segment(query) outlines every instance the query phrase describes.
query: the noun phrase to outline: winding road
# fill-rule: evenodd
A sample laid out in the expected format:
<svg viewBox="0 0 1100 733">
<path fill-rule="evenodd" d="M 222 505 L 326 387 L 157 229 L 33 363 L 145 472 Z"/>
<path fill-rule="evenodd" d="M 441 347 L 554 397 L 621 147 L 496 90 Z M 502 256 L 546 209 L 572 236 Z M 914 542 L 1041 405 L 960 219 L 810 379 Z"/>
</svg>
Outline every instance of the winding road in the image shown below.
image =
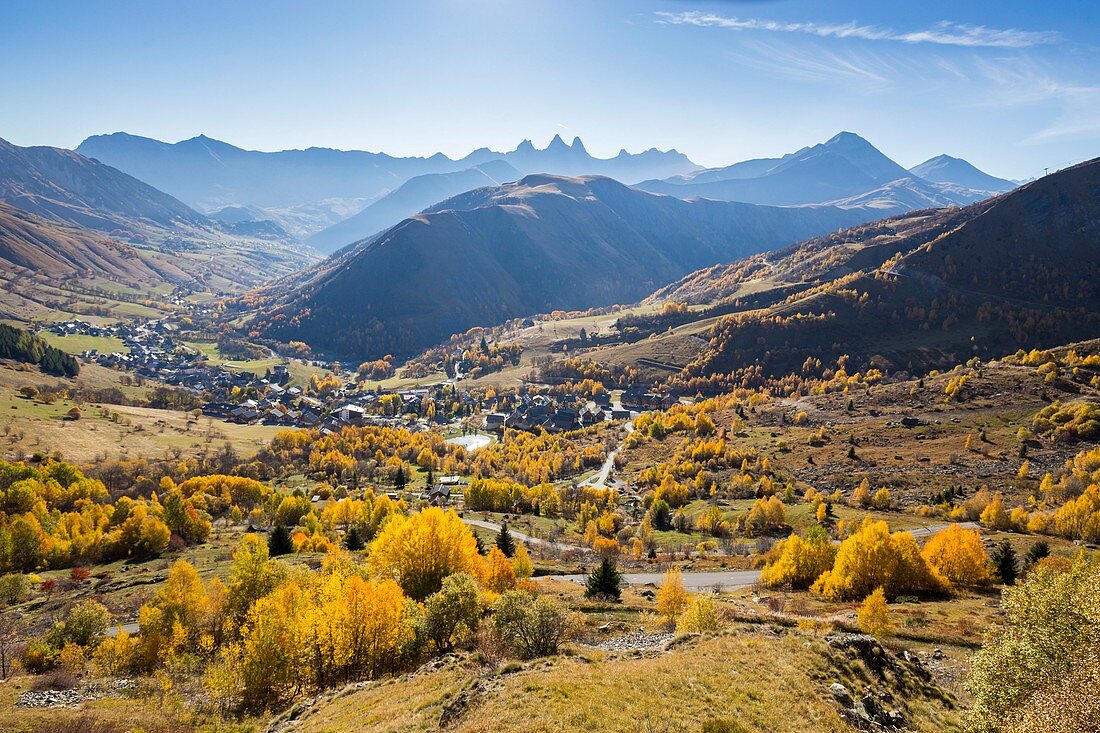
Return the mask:
<svg viewBox="0 0 1100 733">
<path fill-rule="evenodd" d="M 607 482 L 614 467 L 615 458 L 626 442 L 624 437 L 624 441 L 619 444 L 615 449 L 610 452 L 598 472 L 584 481 L 580 482 L 579 486 L 591 486 L 601 488 L 606 488 Z M 625 425 L 625 430 L 628 438 L 634 429 L 632 422 L 628 421 Z"/>
<path fill-rule="evenodd" d="M 509 530 L 511 535 L 523 542 L 550 548 L 564 552 L 591 552 L 590 548 L 580 545 L 556 542 L 535 537 L 519 532 L 510 525 Z M 487 521 L 463 517 L 462 521 L 466 524 L 496 532 L 500 531 L 502 525 Z"/>
<path fill-rule="evenodd" d="M 697 591 L 704 589 L 735 590 L 755 585 L 759 580 L 761 570 L 737 570 L 733 571 L 689 571 L 681 573 L 685 589 Z M 664 573 L 625 573 L 621 576 L 623 582 L 629 585 L 660 585 L 664 577 Z M 951 524 L 937 524 L 909 530 L 910 534 L 917 538 L 927 537 L 951 526 Z M 548 578 L 571 581 L 582 584 L 587 581 L 587 575 L 579 574 L 542 576 Z M 964 522 L 957 525 L 965 529 L 979 529 L 980 525 L 974 522 Z"/>
<path fill-rule="evenodd" d="M 753 586 L 759 581 L 760 570 L 743 570 L 739 571 L 691 571 L 682 573 L 682 579 L 685 589 L 695 591 L 706 589 L 733 590 Z M 644 573 L 623 573 L 620 580 L 629 585 L 651 585 L 658 586 L 663 582 L 664 573 L 648 572 Z M 580 584 L 586 583 L 589 576 L 585 574 L 541 576 L 534 579 L 539 580 L 546 578 L 571 581 Z"/>
</svg>

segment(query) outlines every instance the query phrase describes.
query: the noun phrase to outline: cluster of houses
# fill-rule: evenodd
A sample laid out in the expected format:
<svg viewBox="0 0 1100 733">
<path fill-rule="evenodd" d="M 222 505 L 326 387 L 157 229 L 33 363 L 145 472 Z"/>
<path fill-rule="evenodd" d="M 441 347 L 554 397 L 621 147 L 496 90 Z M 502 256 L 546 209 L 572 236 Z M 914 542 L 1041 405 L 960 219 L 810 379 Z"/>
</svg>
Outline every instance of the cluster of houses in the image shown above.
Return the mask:
<svg viewBox="0 0 1100 733">
<path fill-rule="evenodd" d="M 542 430 L 553 433 L 578 429 L 602 422 L 617 420 L 633 419 L 642 411 L 667 408 L 681 401 L 683 397 L 671 392 L 657 392 L 636 388 L 625 389 L 616 399 L 606 392 L 597 395 L 581 407 L 560 405 L 554 398 L 539 394 L 521 396 L 515 408 L 508 412 L 495 411 L 485 414 L 484 425 L 486 430 L 500 432 L 509 429 L 533 431 Z"/>
<path fill-rule="evenodd" d="M 437 412 L 430 418 L 411 417 L 424 414 L 424 401 L 434 397 L 426 387 L 387 392 L 362 390 L 350 382 L 322 396 L 306 394 L 301 387 L 291 386 L 287 365 L 276 365 L 263 375 L 209 363 L 204 355 L 177 340 L 174 326 L 162 320 L 97 326 L 78 320 L 49 324 L 48 329 L 61 336 L 73 334 L 114 337 L 122 341 L 126 349 L 110 353 L 84 352 L 82 358 L 110 368 L 120 369 L 208 398 L 201 411 L 208 417 L 243 424 L 263 424 L 337 431 L 349 426 L 401 426 L 416 430 L 455 419 Z M 678 394 L 629 388 L 614 396 L 605 392 L 582 404 L 541 394 L 522 392 L 514 401 L 490 403 L 484 417 L 485 430 L 501 432 L 506 428 L 531 431 L 566 432 L 602 422 L 631 419 L 644 410 L 665 409 L 683 399 Z M 483 406 L 467 392 L 457 394 L 459 414 L 472 415 L 482 412 Z M 394 395 L 400 398 L 400 404 L 395 404 Z"/>
<path fill-rule="evenodd" d="M 446 421 L 441 415 L 432 419 L 409 417 L 419 413 L 428 390 L 424 388 L 404 390 L 390 393 L 382 392 L 361 392 L 351 389 L 342 389 L 321 399 L 304 393 L 296 386 L 286 387 L 261 378 L 256 385 L 263 393 L 263 397 L 236 402 L 210 402 L 203 405 L 203 413 L 208 416 L 233 422 L 313 428 L 319 428 L 324 432 L 338 432 L 346 427 L 378 426 L 403 427 L 413 430 L 427 429 L 433 422 L 442 423 Z M 383 414 L 377 403 L 386 394 L 396 394 L 401 398 L 402 406 L 391 415 Z"/>
</svg>

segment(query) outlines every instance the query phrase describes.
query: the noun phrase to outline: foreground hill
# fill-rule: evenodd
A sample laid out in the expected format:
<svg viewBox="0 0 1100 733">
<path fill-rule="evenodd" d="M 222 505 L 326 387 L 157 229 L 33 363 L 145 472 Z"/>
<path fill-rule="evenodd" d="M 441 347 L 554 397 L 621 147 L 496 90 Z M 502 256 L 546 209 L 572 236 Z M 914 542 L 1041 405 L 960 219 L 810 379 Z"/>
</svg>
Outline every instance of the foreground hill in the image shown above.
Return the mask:
<svg viewBox="0 0 1100 733">
<path fill-rule="evenodd" d="M 696 272 L 656 294 L 662 299 L 725 303 L 720 310 L 728 314 L 705 332 L 710 339 L 684 371 L 685 380 L 713 379 L 714 374 L 776 376 L 799 371 L 807 361 L 829 368 L 843 355 L 850 357 L 849 372 L 869 368 L 910 370 L 951 365 L 975 356 L 985 358 L 1037 346 L 1046 346 L 1100 336 L 1100 292 L 1095 284 L 1100 273 L 1100 159 L 1055 173 L 1002 196 L 964 208 L 918 212 L 814 239 L 786 250 Z M 687 325 L 661 336 L 649 348 L 659 352 L 687 339 Z"/>
<path fill-rule="evenodd" d="M 704 170 L 662 180 L 645 181 L 639 185 L 642 189 L 686 198 L 696 196 L 720 200 L 775 205 L 798 205 L 833 202 L 839 205 L 861 205 L 871 202 L 885 213 L 899 213 L 913 209 L 971 203 L 1014 186 L 991 177 L 955 158 L 949 166 L 939 157 L 917 167 L 928 172 L 930 177 L 922 177 L 917 169 L 907 171 L 860 136 L 850 132 L 842 132 L 827 141 L 778 158 L 750 160 L 724 168 Z M 989 187 L 973 184 L 992 182 Z"/>
<path fill-rule="evenodd" d="M 501 184 L 521 178 L 520 172 L 503 160 L 493 160 L 465 170 L 448 173 L 434 173 L 413 177 L 396 189 L 356 214 L 310 237 L 307 241 L 321 252 L 332 252 L 341 247 L 373 235 L 437 203 L 469 190 Z"/>
<path fill-rule="evenodd" d="M 49 147 L 20 147 L 0 139 L 0 200 L 50 220 L 104 231 L 125 230 L 150 224 L 161 227 L 181 225 L 209 225 L 204 217 L 178 200 L 120 171 L 72 151 Z"/>
<path fill-rule="evenodd" d="M 511 731 L 595 730 L 622 733 L 653 731 L 692 733 L 712 731 L 854 731 L 822 680 L 841 680 L 854 687 L 858 680 L 872 680 L 897 694 L 916 732 L 958 728 L 962 718 L 950 695 L 908 667 L 888 659 L 889 671 L 871 669 L 864 661 L 837 649 L 839 638 L 785 631 L 764 633 L 749 623 L 719 636 L 687 637 L 663 650 L 609 652 L 582 646 L 572 656 L 512 665 L 505 673 L 494 673 L 457 654 L 418 672 L 370 684 L 354 685 L 317 698 L 274 720 L 273 729 L 317 733 L 336 730 L 375 733 L 450 730 L 461 733 L 491 730 Z M 675 724 L 667 725 L 667 709 L 675 709 Z M 610 697 L 617 701 L 613 707 L 602 703 Z M 292 718 L 294 727 L 281 728 Z M 684 685 L 685 674 L 694 682 Z"/>
<path fill-rule="evenodd" d="M 266 291 L 267 302 L 255 325 L 276 340 L 304 340 L 317 350 L 354 358 L 376 358 L 388 353 L 409 354 L 469 328 L 556 309 L 582 309 L 638 300 L 662 283 L 676 279 L 692 269 L 767 249 L 868 218 L 866 210 L 823 207 L 779 208 L 700 200 L 688 201 L 645 193 L 601 177 L 568 178 L 537 174 L 508 185 L 481 189 L 453 198 L 343 252 L 300 277 L 284 281 Z"/>
</svg>

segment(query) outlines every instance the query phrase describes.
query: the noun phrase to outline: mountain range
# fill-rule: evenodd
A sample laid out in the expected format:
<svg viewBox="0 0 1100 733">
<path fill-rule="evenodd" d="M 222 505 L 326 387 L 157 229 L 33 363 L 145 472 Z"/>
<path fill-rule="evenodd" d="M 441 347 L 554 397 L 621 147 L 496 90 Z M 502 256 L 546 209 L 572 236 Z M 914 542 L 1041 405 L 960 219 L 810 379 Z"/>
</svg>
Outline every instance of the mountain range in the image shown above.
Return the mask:
<svg viewBox="0 0 1100 733">
<path fill-rule="evenodd" d="M 908 171 L 860 136 L 850 132 L 842 132 L 827 141 L 777 158 L 750 160 L 723 168 L 706 169 L 638 184 L 641 189 L 685 198 L 698 197 L 772 205 L 798 205 L 827 203 L 841 206 L 873 204 L 885 213 L 899 213 L 907 210 L 948 205 L 965 205 L 1013 188 L 1015 184 L 985 174 L 965 161 L 940 155 Z"/>
<path fill-rule="evenodd" d="M 336 254 L 303 274 L 273 283 L 253 327 L 278 341 L 305 340 L 319 351 L 354 359 L 377 358 L 387 354 L 407 356 L 472 327 L 558 309 L 571 310 L 633 302 L 692 269 L 746 255 L 873 218 L 867 210 L 826 207 L 781 208 L 705 200 L 686 201 L 633 189 L 609 178 L 530 175 L 515 183 L 476 189 L 440 203 Z"/>
<path fill-rule="evenodd" d="M 907 171 L 857 134 L 844 131 L 829 140 L 780 157 L 750 160 L 719 168 L 702 168 L 674 149 L 663 153 L 655 149 L 603 159 L 591 156 L 578 137 L 569 145 L 558 135 L 542 150 L 526 139 L 510 153 L 481 148 L 457 160 L 438 153 L 429 157 L 398 157 L 380 153 L 314 148 L 267 153 L 246 150 L 202 135 L 173 144 L 122 133 L 89 137 L 76 150 L 135 176 L 210 214 L 232 207 L 253 209 L 255 222 L 268 221 L 326 253 L 379 232 L 439 201 L 476 187 L 498 185 L 535 172 L 569 176 L 601 175 L 660 194 L 780 206 L 815 204 L 874 207 L 882 216 L 922 208 L 968 204 L 1014 187 L 1014 183 L 988 175 L 962 160 L 941 154 Z"/>
<path fill-rule="evenodd" d="M 494 161 L 505 161 L 522 174 L 543 172 L 608 175 L 628 183 L 693 171 L 699 167 L 675 150 L 664 152 L 652 149 L 634 155 L 624 150 L 611 159 L 591 157 L 578 137 L 570 146 L 557 135 L 545 149 L 538 149 L 526 139 L 514 151 L 501 153 L 483 147 L 456 161 L 440 153 L 427 157 L 396 157 L 381 153 L 314 148 L 273 152 L 250 151 L 201 135 L 175 144 L 119 132 L 89 137 L 78 146 L 77 152 L 114 166 L 207 212 L 229 205 L 251 205 L 269 209 L 290 209 L 295 215 L 309 218 L 299 235 L 309 235 L 344 218 L 324 211 L 319 201 L 359 202 L 358 210 L 394 190 L 417 175 L 461 172 Z"/>
</svg>

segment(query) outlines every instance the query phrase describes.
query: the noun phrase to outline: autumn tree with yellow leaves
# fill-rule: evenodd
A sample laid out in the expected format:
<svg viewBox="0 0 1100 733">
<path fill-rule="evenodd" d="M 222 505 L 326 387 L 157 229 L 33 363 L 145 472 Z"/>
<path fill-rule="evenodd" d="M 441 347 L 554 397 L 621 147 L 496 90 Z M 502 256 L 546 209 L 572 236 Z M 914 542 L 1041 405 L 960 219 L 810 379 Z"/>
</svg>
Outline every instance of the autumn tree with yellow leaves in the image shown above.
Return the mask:
<svg viewBox="0 0 1100 733">
<path fill-rule="evenodd" d="M 978 532 L 953 524 L 947 528 L 933 535 L 922 550 L 921 555 L 934 571 L 954 585 L 961 586 L 973 586 L 984 585 L 990 582 L 993 570 L 989 557 L 985 550 Z"/>
<path fill-rule="evenodd" d="M 873 520 L 867 516 L 858 530 L 844 540 L 838 550 L 833 568 L 823 573 L 813 585 L 812 590 L 834 600 L 863 599 L 877 588 L 882 588 L 889 598 L 906 593 L 939 593 L 947 590 L 948 582 L 934 570 L 921 555 L 913 536 L 907 532 L 890 533 L 886 522 Z"/>
<path fill-rule="evenodd" d="M 681 572 L 679 568 L 671 567 L 666 573 L 662 583 L 656 594 L 657 611 L 667 624 L 673 624 L 688 605 L 690 597 L 683 585 Z"/>
<path fill-rule="evenodd" d="M 773 587 L 787 586 L 799 589 L 809 588 L 823 573 L 832 568 L 836 551 L 825 532 L 818 526 L 808 532 L 805 538 L 793 534 L 776 546 L 777 559 L 765 565 L 760 578 L 763 584 Z"/>
<path fill-rule="evenodd" d="M 454 511 L 432 507 L 407 517 L 396 515 L 390 518 L 370 547 L 368 565 L 372 573 L 378 576 L 393 579 L 412 599 L 421 600 L 439 590 L 445 577 L 454 573 L 465 572 L 477 577 L 483 577 L 483 565 L 473 534 Z"/>
</svg>

